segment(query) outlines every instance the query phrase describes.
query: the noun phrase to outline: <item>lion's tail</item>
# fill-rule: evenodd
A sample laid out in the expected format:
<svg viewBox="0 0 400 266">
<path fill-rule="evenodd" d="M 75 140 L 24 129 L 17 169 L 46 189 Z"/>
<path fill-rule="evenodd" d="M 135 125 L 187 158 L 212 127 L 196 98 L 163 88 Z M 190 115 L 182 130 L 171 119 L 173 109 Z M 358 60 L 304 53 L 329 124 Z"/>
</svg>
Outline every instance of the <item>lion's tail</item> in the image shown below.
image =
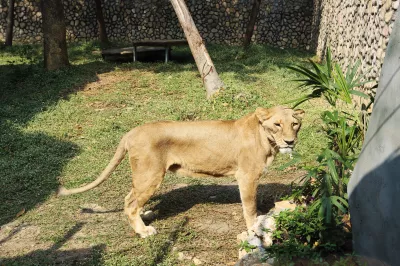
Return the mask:
<svg viewBox="0 0 400 266">
<path fill-rule="evenodd" d="M 67 189 L 63 187 L 60 187 L 57 193 L 57 196 L 62 196 L 74 194 L 84 192 L 91 189 L 96 187 L 106 180 L 121 162 L 124 158 L 127 151 L 125 147 L 125 143 L 124 139 L 122 139 L 118 146 L 116 151 L 111 161 L 110 161 L 108 165 L 97 179 L 91 183 L 86 185 L 85 186 L 73 189 Z"/>
</svg>

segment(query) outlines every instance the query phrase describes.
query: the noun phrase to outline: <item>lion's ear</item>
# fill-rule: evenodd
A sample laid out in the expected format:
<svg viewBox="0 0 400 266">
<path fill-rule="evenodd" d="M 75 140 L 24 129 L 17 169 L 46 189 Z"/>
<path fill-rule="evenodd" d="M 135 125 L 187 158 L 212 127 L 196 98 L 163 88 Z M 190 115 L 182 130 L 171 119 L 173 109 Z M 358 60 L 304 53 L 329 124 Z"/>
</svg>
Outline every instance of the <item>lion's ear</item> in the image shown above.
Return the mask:
<svg viewBox="0 0 400 266">
<path fill-rule="evenodd" d="M 299 120 L 302 120 L 304 118 L 305 112 L 305 111 L 301 109 L 298 109 L 294 110 L 294 112 L 293 117 Z"/>
<path fill-rule="evenodd" d="M 259 108 L 256 109 L 255 113 L 260 122 L 262 123 L 266 120 L 267 120 L 272 116 L 272 112 L 268 109 L 259 107 Z"/>
</svg>

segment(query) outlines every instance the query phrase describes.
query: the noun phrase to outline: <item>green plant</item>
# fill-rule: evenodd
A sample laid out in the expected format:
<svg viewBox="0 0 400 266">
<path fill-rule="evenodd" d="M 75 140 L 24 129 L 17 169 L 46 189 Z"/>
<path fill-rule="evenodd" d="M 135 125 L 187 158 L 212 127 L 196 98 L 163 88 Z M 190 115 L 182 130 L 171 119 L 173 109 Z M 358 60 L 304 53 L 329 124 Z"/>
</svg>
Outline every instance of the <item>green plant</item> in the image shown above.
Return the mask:
<svg viewBox="0 0 400 266">
<path fill-rule="evenodd" d="M 374 98 L 354 89 L 364 84 L 362 75 L 357 75 L 361 61 L 357 61 L 354 65 L 349 65 L 345 74 L 343 72 L 339 64 L 333 62 L 330 49 L 328 47 L 324 64 L 318 64 L 310 60 L 312 66 L 311 70 L 303 66 L 290 66 L 289 68 L 302 75 L 302 78 L 296 80 L 301 82 L 300 86 L 312 91 L 307 95 L 291 101 L 296 106 L 311 99 L 321 97 L 325 98 L 334 110 L 324 111 L 321 115 L 324 130 L 329 140 L 328 147 L 322 151 L 318 157 L 316 166 L 305 166 L 307 173 L 302 180 L 302 185 L 291 194 L 294 199 L 311 204 L 310 211 L 318 210 L 319 217 L 323 217 L 326 224 L 331 224 L 337 214 L 342 214 L 348 212 L 347 193 L 347 185 L 359 152 L 368 122 L 368 111 Z M 351 95 L 356 95 L 365 98 L 369 98 L 371 103 L 362 106 L 361 112 L 347 111 L 353 108 Z"/>
<path fill-rule="evenodd" d="M 241 243 L 239 245 L 239 249 L 242 250 L 244 249 L 246 252 L 250 252 L 256 248 L 256 246 L 255 245 L 251 245 L 246 239 L 245 241 L 241 241 Z"/>
<path fill-rule="evenodd" d="M 275 217 L 276 223 L 276 229 L 272 235 L 274 244 L 266 249 L 266 258 L 272 257 L 276 259 L 282 264 L 292 261 L 296 258 L 306 258 L 317 259 L 326 254 L 332 252 L 340 251 L 347 236 L 345 231 L 342 230 L 340 219 L 335 219 L 334 224 L 328 227 L 321 218 L 314 212 L 304 207 L 298 207 L 293 211 L 288 210 L 280 213 Z"/>
<path fill-rule="evenodd" d="M 364 77 L 361 75 L 357 75 L 358 69 L 360 65 L 360 61 L 357 61 L 352 67 L 351 63 L 347 68 L 346 74 L 344 74 L 339 64 L 333 62 L 332 60 L 330 48 L 328 46 L 324 64 L 318 64 L 311 60 L 309 60 L 313 68 L 312 71 L 306 67 L 297 65 L 293 66 L 288 66 L 288 68 L 302 75 L 304 77 L 295 81 L 301 82 L 299 88 L 311 89 L 311 93 L 289 102 L 295 102 L 294 107 L 304 102 L 314 98 L 319 98 L 323 96 L 331 106 L 336 106 L 338 99 L 348 104 L 352 103 L 351 94 L 365 98 L 369 98 L 365 94 L 353 89 L 353 88 L 358 87 L 366 83 L 361 81 Z"/>
</svg>

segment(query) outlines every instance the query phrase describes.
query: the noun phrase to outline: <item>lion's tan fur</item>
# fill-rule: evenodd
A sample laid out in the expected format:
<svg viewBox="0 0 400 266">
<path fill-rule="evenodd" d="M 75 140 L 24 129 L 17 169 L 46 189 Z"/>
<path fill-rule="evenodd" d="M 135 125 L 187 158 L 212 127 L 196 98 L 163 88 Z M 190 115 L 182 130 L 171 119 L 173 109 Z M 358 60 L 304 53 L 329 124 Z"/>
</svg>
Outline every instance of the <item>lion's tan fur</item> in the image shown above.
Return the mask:
<svg viewBox="0 0 400 266">
<path fill-rule="evenodd" d="M 237 178 L 240 191 L 246 225 L 250 229 L 256 219 L 256 194 L 257 182 L 265 167 L 271 164 L 279 150 L 292 149 L 305 111 L 286 108 L 280 106 L 269 109 L 259 108 L 254 112 L 237 120 L 224 121 L 162 122 L 150 123 L 134 128 L 123 137 L 112 160 L 97 180 L 83 187 L 69 190 L 61 188 L 58 195 L 66 195 L 83 192 L 95 187 L 107 179 L 128 152 L 133 178 L 133 184 L 132 189 L 125 199 L 125 211 L 134 230 L 143 237 L 156 233 L 155 229 L 150 226 L 145 226 L 140 216 L 143 206 L 161 184 L 166 171 L 172 171 L 180 174 L 192 176 L 224 176 L 233 175 Z"/>
</svg>

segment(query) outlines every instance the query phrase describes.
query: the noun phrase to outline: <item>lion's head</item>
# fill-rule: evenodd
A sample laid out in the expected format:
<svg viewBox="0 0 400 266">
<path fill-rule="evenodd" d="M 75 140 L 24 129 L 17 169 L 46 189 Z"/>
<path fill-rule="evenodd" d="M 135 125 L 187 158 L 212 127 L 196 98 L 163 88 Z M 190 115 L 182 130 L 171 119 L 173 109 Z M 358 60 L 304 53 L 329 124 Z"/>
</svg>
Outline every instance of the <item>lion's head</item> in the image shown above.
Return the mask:
<svg viewBox="0 0 400 266">
<path fill-rule="evenodd" d="M 269 109 L 263 108 L 257 108 L 255 113 L 259 120 L 270 143 L 276 147 L 282 153 L 291 153 L 294 147 L 297 140 L 297 134 L 301 126 L 301 121 L 304 116 L 305 112 L 300 109 L 293 110 L 293 109 L 281 106 L 277 106 Z"/>
</svg>

